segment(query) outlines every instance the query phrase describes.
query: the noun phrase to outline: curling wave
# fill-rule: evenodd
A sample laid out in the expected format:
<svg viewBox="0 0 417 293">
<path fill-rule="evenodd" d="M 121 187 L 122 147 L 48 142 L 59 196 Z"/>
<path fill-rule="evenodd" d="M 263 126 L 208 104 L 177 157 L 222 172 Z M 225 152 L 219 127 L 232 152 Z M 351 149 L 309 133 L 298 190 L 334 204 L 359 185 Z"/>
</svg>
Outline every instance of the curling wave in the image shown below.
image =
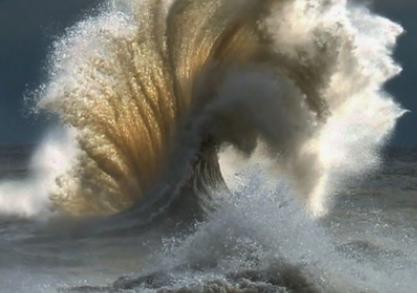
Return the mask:
<svg viewBox="0 0 417 293">
<path fill-rule="evenodd" d="M 350 178 L 378 166 L 378 151 L 393 129 L 396 121 L 404 112 L 383 89 L 384 83 L 401 71 L 391 57 L 393 48 L 402 28 L 386 19 L 372 14 L 368 8 L 342 0 L 131 0 L 109 2 L 100 15 L 80 22 L 55 43 L 49 70 L 49 78 L 36 94 L 37 108 L 57 115 L 77 149 L 67 160 L 66 169 L 55 172 L 47 192 L 55 209 L 74 215 L 110 215 L 137 206 L 164 209 L 181 199 L 186 201 L 189 208 L 204 211 L 211 208 L 215 188 L 232 189 L 236 164 L 257 150 L 267 155 L 276 171 L 273 175 L 289 178 L 308 209 L 318 216 L 325 213 L 332 194 Z"/>
</svg>

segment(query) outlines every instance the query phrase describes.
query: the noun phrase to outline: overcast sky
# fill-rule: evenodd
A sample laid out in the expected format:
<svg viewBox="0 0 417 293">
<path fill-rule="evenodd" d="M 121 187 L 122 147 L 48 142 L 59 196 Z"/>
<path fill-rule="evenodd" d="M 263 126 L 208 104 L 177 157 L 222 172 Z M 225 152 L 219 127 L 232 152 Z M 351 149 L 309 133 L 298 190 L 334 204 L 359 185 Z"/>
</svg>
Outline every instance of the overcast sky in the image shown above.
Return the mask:
<svg viewBox="0 0 417 293">
<path fill-rule="evenodd" d="M 54 37 L 59 36 L 67 26 L 71 25 L 88 13 L 95 7 L 101 0 L 0 0 L 0 144 L 17 143 L 33 143 L 40 137 L 45 126 L 45 122 L 25 114 L 23 98 L 25 92 L 36 87 L 42 81 L 42 66 L 45 62 L 49 46 Z M 400 77 L 388 83 L 387 87 L 405 107 L 413 111 L 401 120 L 396 133 L 392 141 L 394 145 L 417 145 L 417 4 L 417 0 L 377 0 L 374 4 L 375 10 L 402 24 L 407 32 L 401 39 L 396 54 L 396 59 L 404 66 L 404 71 Z"/>
</svg>

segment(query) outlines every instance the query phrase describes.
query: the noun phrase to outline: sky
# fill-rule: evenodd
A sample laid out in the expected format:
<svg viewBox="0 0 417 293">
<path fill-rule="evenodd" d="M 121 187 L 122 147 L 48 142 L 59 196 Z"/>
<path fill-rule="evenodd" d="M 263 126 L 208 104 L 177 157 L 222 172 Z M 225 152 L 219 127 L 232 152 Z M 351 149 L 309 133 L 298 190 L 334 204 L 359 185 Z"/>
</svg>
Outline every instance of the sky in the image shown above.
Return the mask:
<svg viewBox="0 0 417 293">
<path fill-rule="evenodd" d="M 34 143 L 41 137 L 47 123 L 43 118 L 29 113 L 28 107 L 25 103 L 23 97 L 41 83 L 46 71 L 45 66 L 50 46 L 53 40 L 63 34 L 65 29 L 92 12 L 101 0 L 0 0 L 0 144 L 9 144 Z M 417 0 L 375 0 L 372 5 L 374 10 L 402 24 L 407 32 L 401 38 L 394 57 L 405 69 L 401 75 L 388 83 L 386 87 L 397 99 L 410 112 L 401 119 L 390 143 L 394 145 L 400 145 L 413 146 L 417 144 Z"/>
<path fill-rule="evenodd" d="M 408 109 L 410 112 L 403 117 L 399 122 L 394 136 L 390 144 L 398 145 L 417 146 L 417 0 L 376 0 L 373 6 L 375 11 L 399 23 L 404 27 L 405 31 L 404 35 L 399 39 L 399 43 L 395 53 L 395 59 L 403 66 L 403 71 L 400 76 L 391 81 L 387 85 L 388 91 L 394 95 L 404 108 Z"/>
<path fill-rule="evenodd" d="M 23 97 L 32 90 L 36 89 L 46 74 L 45 66 L 52 41 L 64 33 L 65 28 L 72 25 L 89 13 L 97 4 L 99 0 L 0 0 L 0 144 L 7 144 L 34 143 L 40 138 L 45 127 L 46 123 L 41 117 L 30 114 L 29 108 L 24 101 Z"/>
</svg>

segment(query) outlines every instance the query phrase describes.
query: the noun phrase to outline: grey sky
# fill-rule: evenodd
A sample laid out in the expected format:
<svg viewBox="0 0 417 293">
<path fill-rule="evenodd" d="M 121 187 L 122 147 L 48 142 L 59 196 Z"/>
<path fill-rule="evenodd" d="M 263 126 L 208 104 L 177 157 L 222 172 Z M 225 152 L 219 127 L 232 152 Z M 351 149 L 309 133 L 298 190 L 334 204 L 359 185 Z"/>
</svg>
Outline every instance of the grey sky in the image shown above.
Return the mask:
<svg viewBox="0 0 417 293">
<path fill-rule="evenodd" d="M 25 92 L 36 87 L 42 79 L 42 65 L 45 61 L 49 47 L 54 37 L 60 35 L 66 27 L 72 24 L 98 2 L 97 0 L 0 0 L 0 143 L 33 143 L 39 136 L 45 123 L 41 121 L 39 117 L 29 116 L 23 102 L 23 97 Z"/>
</svg>

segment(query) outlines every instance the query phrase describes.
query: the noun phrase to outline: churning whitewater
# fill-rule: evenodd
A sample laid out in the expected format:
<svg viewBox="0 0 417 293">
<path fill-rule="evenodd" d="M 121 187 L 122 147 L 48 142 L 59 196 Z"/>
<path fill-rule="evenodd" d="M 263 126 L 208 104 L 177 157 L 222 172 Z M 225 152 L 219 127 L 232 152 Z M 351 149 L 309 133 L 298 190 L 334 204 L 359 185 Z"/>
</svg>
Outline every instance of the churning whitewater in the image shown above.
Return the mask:
<svg viewBox="0 0 417 293">
<path fill-rule="evenodd" d="M 190 286 L 192 293 L 195 284 L 207 281 L 209 286 L 242 287 L 242 266 L 248 270 L 269 258 L 277 261 L 259 271 L 257 277 L 270 276 L 279 262 L 281 276 L 289 280 L 266 292 L 298 292 L 301 283 L 306 292 L 373 290 L 380 292 L 384 287 L 370 288 L 363 279 L 355 281 L 358 271 L 353 263 L 338 256 L 327 240 L 325 233 L 314 220 L 326 216 L 332 206 L 332 198 L 359 176 L 376 169 L 380 163 L 379 153 L 404 111 L 383 88 L 387 81 L 400 73 L 401 68 L 391 59 L 397 38 L 403 31 L 401 26 L 374 14 L 363 4 L 341 0 L 117 0 L 103 5 L 99 14 L 81 21 L 55 41 L 48 65 L 48 79 L 33 95 L 34 109 L 41 115 L 48 115 L 60 122 L 46 136 L 33 157 L 27 180 L 0 182 L 0 213 L 28 218 L 61 216 L 83 218 L 111 216 L 104 223 L 116 222 L 123 216 L 144 225 L 167 215 L 201 221 L 194 234 L 174 245 L 178 257 L 170 262 L 172 271 L 181 268 L 175 287 Z M 214 237 L 227 243 L 231 240 L 218 232 L 225 222 L 239 235 L 252 235 L 229 244 L 231 257 L 223 259 L 222 269 L 205 276 L 201 271 L 192 277 L 183 272 L 186 259 L 198 257 L 193 245 L 201 246 Z M 308 254 L 291 250 L 291 243 L 319 239 Z M 314 263 L 314 268 L 305 267 L 297 274 L 292 266 L 301 262 Z M 273 229 L 273 225 L 287 225 L 287 230 L 278 232 Z M 213 263 L 224 257 L 213 252 L 210 256 Z M 209 262 L 202 253 L 196 263 Z M 371 277 L 364 273 L 367 279 L 384 280 L 380 275 Z M 105 290 L 105 288 L 79 288 L 74 290 Z M 324 261 L 326 254 L 335 254 L 331 261 Z M 247 220 L 248 228 L 238 224 Z M 266 254 L 261 256 L 251 254 L 260 251 Z M 298 240 L 292 234 L 301 232 Z M 289 243 L 279 242 L 286 237 Z M 122 287 L 129 283 L 120 281 Z"/>
</svg>

